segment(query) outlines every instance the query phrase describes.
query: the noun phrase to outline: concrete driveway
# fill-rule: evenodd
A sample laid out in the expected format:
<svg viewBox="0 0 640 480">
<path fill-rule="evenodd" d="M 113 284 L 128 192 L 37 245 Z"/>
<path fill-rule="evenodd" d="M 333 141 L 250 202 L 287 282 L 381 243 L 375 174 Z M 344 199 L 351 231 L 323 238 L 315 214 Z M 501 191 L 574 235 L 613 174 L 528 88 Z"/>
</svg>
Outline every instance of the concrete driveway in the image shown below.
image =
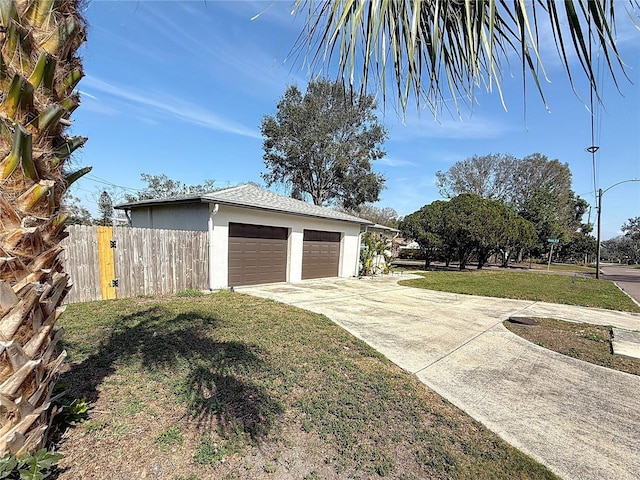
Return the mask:
<svg viewBox="0 0 640 480">
<path fill-rule="evenodd" d="M 414 374 L 423 382 L 516 447 L 541 462 L 565 479 L 637 479 L 640 466 L 640 377 L 603 368 L 552 352 L 521 339 L 504 328 L 501 322 L 513 315 L 547 317 L 609 325 L 640 331 L 640 315 L 525 301 L 489 298 L 437 292 L 398 286 L 397 281 L 409 275 L 368 280 L 337 279 L 237 288 L 239 292 L 273 299 L 326 315 L 338 324 L 382 353 L 402 368 Z"/>
</svg>

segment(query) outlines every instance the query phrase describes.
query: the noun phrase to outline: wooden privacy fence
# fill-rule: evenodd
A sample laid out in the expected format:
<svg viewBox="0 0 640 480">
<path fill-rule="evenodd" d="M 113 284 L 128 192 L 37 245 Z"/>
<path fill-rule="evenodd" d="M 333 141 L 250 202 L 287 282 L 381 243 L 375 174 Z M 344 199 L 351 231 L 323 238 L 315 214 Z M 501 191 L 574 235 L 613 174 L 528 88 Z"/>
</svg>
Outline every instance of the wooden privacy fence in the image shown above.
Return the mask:
<svg viewBox="0 0 640 480">
<path fill-rule="evenodd" d="M 144 295 L 172 294 L 187 289 L 206 289 L 208 282 L 208 237 L 206 232 L 120 227 L 102 227 L 73 225 L 67 228 L 69 235 L 63 242 L 64 251 L 63 258 L 65 269 L 70 275 L 74 285 L 67 298 L 68 303 L 74 303 L 104 299 L 123 298 Z"/>
</svg>

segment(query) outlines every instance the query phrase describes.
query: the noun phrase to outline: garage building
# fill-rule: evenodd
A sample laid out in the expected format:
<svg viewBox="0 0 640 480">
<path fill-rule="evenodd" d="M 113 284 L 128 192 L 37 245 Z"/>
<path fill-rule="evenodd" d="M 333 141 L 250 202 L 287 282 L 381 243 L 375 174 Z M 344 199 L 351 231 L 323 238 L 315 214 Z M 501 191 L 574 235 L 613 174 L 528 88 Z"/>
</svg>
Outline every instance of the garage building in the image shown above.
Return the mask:
<svg viewBox="0 0 640 480">
<path fill-rule="evenodd" d="M 126 210 L 131 226 L 146 228 L 207 231 L 209 235 L 209 288 L 213 290 L 235 286 L 281 282 L 297 282 L 307 279 L 331 277 L 349 277 L 357 275 L 361 227 L 371 226 L 371 222 L 340 212 L 273 193 L 252 184 L 245 184 L 202 195 L 140 201 L 119 205 L 115 208 Z"/>
</svg>

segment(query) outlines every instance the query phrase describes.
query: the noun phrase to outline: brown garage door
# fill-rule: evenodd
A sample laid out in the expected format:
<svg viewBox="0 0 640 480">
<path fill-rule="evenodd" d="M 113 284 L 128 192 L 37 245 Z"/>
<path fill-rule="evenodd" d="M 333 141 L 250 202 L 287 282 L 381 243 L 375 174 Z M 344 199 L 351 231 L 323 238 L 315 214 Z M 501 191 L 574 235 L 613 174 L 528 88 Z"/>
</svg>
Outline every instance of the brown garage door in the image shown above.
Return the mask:
<svg viewBox="0 0 640 480">
<path fill-rule="evenodd" d="M 331 232 L 311 230 L 305 230 L 303 238 L 303 256 L 302 279 L 308 279 L 330 277 L 337 277 L 338 273 L 340 254 L 340 232 Z"/>
<path fill-rule="evenodd" d="M 286 281 L 287 248 L 288 232 L 286 228 L 273 227 L 247 224 L 229 223 L 229 232 L 228 277 L 229 286 L 251 285 L 256 284 L 280 282 Z"/>
</svg>

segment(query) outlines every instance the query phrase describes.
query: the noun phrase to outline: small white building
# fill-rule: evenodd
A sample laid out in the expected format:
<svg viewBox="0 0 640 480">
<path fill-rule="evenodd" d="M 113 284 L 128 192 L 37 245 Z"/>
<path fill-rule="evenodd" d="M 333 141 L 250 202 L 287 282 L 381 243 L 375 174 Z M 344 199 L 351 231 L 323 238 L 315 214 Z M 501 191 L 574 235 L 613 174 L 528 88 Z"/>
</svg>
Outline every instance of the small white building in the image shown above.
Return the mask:
<svg viewBox="0 0 640 480">
<path fill-rule="evenodd" d="M 358 272 L 361 227 L 374 224 L 365 220 L 333 210 L 273 193 L 252 184 L 245 184 L 202 195 L 140 201 L 118 205 L 114 208 L 125 210 L 133 227 L 179 230 L 192 230 L 207 231 L 209 238 L 209 288 L 213 290 L 234 286 L 281 282 L 297 282 L 307 279 L 327 277 L 355 277 Z"/>
</svg>

